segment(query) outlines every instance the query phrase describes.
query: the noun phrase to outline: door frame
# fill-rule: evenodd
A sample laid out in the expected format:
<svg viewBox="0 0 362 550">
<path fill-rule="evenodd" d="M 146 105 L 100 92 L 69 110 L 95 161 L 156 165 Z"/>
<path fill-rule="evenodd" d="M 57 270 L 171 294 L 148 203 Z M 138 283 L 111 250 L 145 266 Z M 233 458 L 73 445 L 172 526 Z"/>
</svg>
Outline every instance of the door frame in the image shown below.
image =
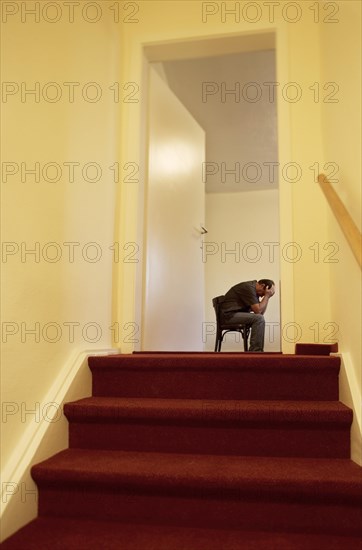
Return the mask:
<svg viewBox="0 0 362 550">
<path fill-rule="evenodd" d="M 143 94 L 136 120 L 139 130 L 139 187 L 135 204 L 133 205 L 137 220 L 137 226 L 134 231 L 141 252 L 145 241 L 145 224 L 147 194 L 148 134 L 148 72 L 150 63 L 175 60 L 187 57 L 200 57 L 200 50 L 210 56 L 231 53 L 269 49 L 275 49 L 277 72 L 276 76 L 277 82 L 288 81 L 289 65 L 288 35 L 285 28 L 274 28 L 221 35 L 197 36 L 192 38 L 149 42 L 140 44 L 140 81 Z M 142 313 L 142 306 L 144 298 L 144 282 L 146 274 L 145 251 L 143 251 L 132 274 L 126 275 L 119 266 L 115 273 L 115 295 L 113 320 L 121 327 L 130 322 L 135 326 L 138 337 L 130 341 L 122 340 L 121 352 L 127 353 L 141 349 Z M 294 273 L 292 264 L 280 261 L 280 325 L 282 330 L 283 323 L 294 322 Z M 278 153 L 279 168 L 291 160 L 291 127 L 289 107 L 285 102 L 279 102 L 277 113 Z M 292 193 L 291 186 L 279 184 L 279 227 L 280 243 L 293 242 L 292 203 Z M 122 219 L 122 209 L 118 208 L 118 233 L 120 242 L 127 242 L 125 223 Z M 283 340 L 281 331 L 281 345 L 283 353 L 293 353 L 293 345 Z M 134 302 L 130 303 L 129 291 L 127 281 L 134 288 Z M 278 182 L 283 182 L 280 176 Z"/>
</svg>

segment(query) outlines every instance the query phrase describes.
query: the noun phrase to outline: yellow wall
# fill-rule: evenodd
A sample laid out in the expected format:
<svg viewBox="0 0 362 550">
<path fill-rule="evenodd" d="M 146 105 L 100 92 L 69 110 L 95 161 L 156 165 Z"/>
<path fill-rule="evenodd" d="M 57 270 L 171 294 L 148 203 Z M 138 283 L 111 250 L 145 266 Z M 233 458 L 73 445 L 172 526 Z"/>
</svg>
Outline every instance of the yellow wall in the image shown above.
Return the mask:
<svg viewBox="0 0 362 550">
<path fill-rule="evenodd" d="M 338 165 L 339 171 L 333 185 L 357 225 L 361 228 L 361 34 L 361 3 L 352 1 L 340 2 L 340 23 L 330 26 L 321 24 L 321 81 L 332 82 L 334 90 L 338 86 L 338 92 L 334 97 L 336 103 L 322 103 L 322 119 L 324 154 L 324 162 L 332 162 Z M 362 330 L 361 271 L 332 213 L 328 210 L 328 224 L 329 240 L 339 247 L 336 263 L 330 264 L 331 298 L 332 318 L 339 328 L 339 347 L 343 355 L 343 368 L 341 378 L 341 399 L 356 410 L 352 433 L 352 458 L 362 464 L 361 417 L 361 336 Z"/>
<path fill-rule="evenodd" d="M 340 8 L 339 23 L 332 26 L 320 23 L 321 40 L 320 44 L 321 58 L 321 81 L 329 83 L 329 88 L 324 92 L 325 96 L 335 91 L 332 97 L 325 97 L 325 101 L 321 103 L 324 153 L 324 161 L 336 163 L 339 169 L 334 187 L 357 225 L 361 230 L 361 55 L 361 3 L 350 0 L 339 2 Z"/>
<path fill-rule="evenodd" d="M 63 5 L 62 17 L 58 22 L 50 23 L 40 14 L 39 22 L 31 15 L 19 12 L 2 19 L 2 70 L 3 90 L 2 103 L 2 270 L 4 291 L 2 297 L 2 457 L 2 484 L 19 482 L 15 475 L 24 453 L 30 449 L 32 436 L 44 424 L 50 425 L 52 414 L 56 414 L 63 431 L 54 444 L 54 448 L 67 445 L 67 426 L 61 411 L 61 403 L 49 404 L 58 393 L 56 382 L 60 388 L 84 350 L 111 349 L 112 334 L 111 327 L 113 251 L 109 249 L 114 240 L 115 181 L 110 167 L 118 160 L 119 104 L 113 100 L 114 92 L 108 87 L 119 81 L 119 28 L 105 12 L 99 22 L 89 23 L 76 10 L 74 23 L 70 23 Z M 17 484 L 18 518 L 33 497 L 24 502 L 19 489 L 24 487 Z M 76 162 L 74 182 L 69 175 L 67 162 Z M 5 4 L 20 8 L 22 4 L 31 8 L 35 3 L 10 2 Z M 24 170 L 33 169 L 38 162 L 40 179 Z M 75 82 L 73 102 L 66 82 Z M 50 10 L 44 16 L 53 19 L 56 14 Z M 35 89 L 37 95 L 24 93 L 26 89 Z M 8 503 L 9 495 L 1 500 L 4 506 Z M 89 20 L 96 15 L 90 11 L 86 15 Z M 87 382 L 82 392 L 91 391 Z M 26 250 L 35 250 L 35 254 L 26 254 Z M 96 102 L 96 93 L 103 96 Z"/>
<path fill-rule="evenodd" d="M 300 166 L 300 180 L 292 184 L 293 240 L 296 244 L 295 252 L 300 254 L 300 258 L 294 265 L 294 295 L 295 321 L 300 326 L 302 342 L 317 342 L 324 338 L 323 327 L 332 320 L 330 316 L 329 275 L 328 264 L 323 261 L 325 256 L 323 248 L 328 241 L 326 222 L 326 202 L 321 196 L 313 171 L 310 167 L 319 162 L 322 154 L 320 119 L 320 103 L 314 101 L 314 93 L 310 88 L 316 82 L 320 82 L 319 63 L 319 25 L 313 23 L 305 26 L 304 33 L 295 32 L 299 29 L 289 28 L 290 60 L 289 81 L 298 83 L 302 94 L 300 100 L 292 104 L 291 111 L 291 160 Z"/>
</svg>

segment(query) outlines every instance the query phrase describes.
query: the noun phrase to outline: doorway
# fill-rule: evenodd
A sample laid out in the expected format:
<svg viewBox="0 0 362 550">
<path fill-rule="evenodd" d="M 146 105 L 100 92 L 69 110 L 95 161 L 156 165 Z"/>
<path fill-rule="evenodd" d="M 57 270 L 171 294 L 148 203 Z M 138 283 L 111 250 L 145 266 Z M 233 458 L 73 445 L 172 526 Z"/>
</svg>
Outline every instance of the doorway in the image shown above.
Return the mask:
<svg viewBox="0 0 362 550">
<path fill-rule="evenodd" d="M 272 32 L 265 34 L 202 40 L 202 48 L 190 48 L 189 42 L 185 45 L 178 43 L 164 49 L 159 45 L 145 47 L 147 71 L 150 63 L 161 63 L 169 86 L 197 120 L 199 115 L 191 105 L 195 93 L 184 76 L 187 71 L 198 75 L 198 96 L 201 107 L 219 108 L 219 115 L 222 119 L 227 107 L 229 114 L 223 118 L 226 125 L 235 118 L 236 109 L 242 102 L 249 108 L 248 119 L 238 138 L 234 137 L 222 152 L 214 145 L 200 168 L 206 189 L 205 202 L 205 226 L 208 232 L 201 243 L 199 259 L 205 271 L 205 310 L 200 328 L 204 350 L 212 350 L 214 345 L 215 321 L 211 301 L 213 296 L 225 293 L 232 285 L 243 280 L 272 278 L 279 287 L 280 276 L 278 246 L 280 241 L 279 232 L 279 196 L 277 174 L 277 127 L 276 104 L 272 115 L 267 103 L 260 101 L 260 89 L 266 93 L 270 93 L 270 86 L 262 88 L 261 83 L 275 81 L 275 37 Z M 266 315 L 267 327 L 265 342 L 265 351 L 280 351 L 280 291 L 279 296 L 270 306 Z M 257 131 L 257 108 L 261 106 L 260 119 L 267 119 L 267 124 L 263 126 L 264 139 L 258 139 L 263 144 L 256 153 L 251 142 L 261 136 Z M 231 351 L 240 351 L 240 344 L 235 333 L 230 335 L 223 349 Z M 146 296 L 144 291 L 142 304 L 140 308 L 143 327 Z M 221 70 L 221 76 L 215 72 L 215 61 Z M 202 50 L 204 56 L 199 58 L 194 55 Z M 143 270 L 142 277 L 144 283 L 148 275 Z M 220 136 L 227 129 L 221 125 Z M 272 141 L 266 139 L 268 132 L 272 137 Z M 263 66 L 269 69 L 262 75 Z M 245 74 L 245 67 L 249 67 L 249 73 Z M 193 349 L 185 342 L 186 349 Z M 259 72 L 255 78 L 255 66 Z"/>
</svg>

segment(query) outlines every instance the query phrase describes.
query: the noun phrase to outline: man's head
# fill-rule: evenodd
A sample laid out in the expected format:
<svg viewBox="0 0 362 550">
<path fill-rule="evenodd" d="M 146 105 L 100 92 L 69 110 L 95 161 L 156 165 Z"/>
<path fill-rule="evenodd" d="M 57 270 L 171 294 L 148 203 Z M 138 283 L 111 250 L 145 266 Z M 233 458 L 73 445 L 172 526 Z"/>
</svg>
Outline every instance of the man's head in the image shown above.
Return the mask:
<svg viewBox="0 0 362 550">
<path fill-rule="evenodd" d="M 263 297 L 265 294 L 265 290 L 275 285 L 274 281 L 273 281 L 269 279 L 260 279 L 256 284 L 256 291 L 257 295 Z"/>
</svg>

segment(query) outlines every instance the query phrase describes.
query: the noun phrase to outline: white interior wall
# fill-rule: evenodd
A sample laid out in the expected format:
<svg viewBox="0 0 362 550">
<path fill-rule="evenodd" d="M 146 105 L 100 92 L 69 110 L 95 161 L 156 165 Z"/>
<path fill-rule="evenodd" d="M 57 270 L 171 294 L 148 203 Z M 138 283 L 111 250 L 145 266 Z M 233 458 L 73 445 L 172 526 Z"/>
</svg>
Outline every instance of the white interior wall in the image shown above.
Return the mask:
<svg viewBox="0 0 362 550">
<path fill-rule="evenodd" d="M 204 167 L 203 176 L 207 192 L 226 192 L 276 188 L 278 184 L 278 170 L 271 163 L 278 162 L 277 123 L 277 110 L 275 88 L 271 83 L 276 81 L 275 50 L 244 52 L 214 57 L 168 61 L 163 64 L 169 85 L 197 121 L 206 130 L 206 160 L 208 164 Z"/>
<path fill-rule="evenodd" d="M 280 278 L 279 255 L 279 206 L 278 189 L 236 193 L 206 193 L 206 226 L 208 233 L 205 237 L 203 247 L 203 258 L 205 265 L 205 306 L 204 345 L 206 350 L 213 350 L 215 341 L 215 316 L 212 304 L 212 298 L 226 293 L 230 287 L 242 281 L 269 278 L 275 281 L 277 292 L 270 301 L 265 315 L 267 326 L 265 338 L 265 351 L 280 351 L 280 295 L 279 284 Z M 237 333 L 229 333 L 221 350 L 228 351 L 240 351 L 242 344 Z"/>
</svg>

